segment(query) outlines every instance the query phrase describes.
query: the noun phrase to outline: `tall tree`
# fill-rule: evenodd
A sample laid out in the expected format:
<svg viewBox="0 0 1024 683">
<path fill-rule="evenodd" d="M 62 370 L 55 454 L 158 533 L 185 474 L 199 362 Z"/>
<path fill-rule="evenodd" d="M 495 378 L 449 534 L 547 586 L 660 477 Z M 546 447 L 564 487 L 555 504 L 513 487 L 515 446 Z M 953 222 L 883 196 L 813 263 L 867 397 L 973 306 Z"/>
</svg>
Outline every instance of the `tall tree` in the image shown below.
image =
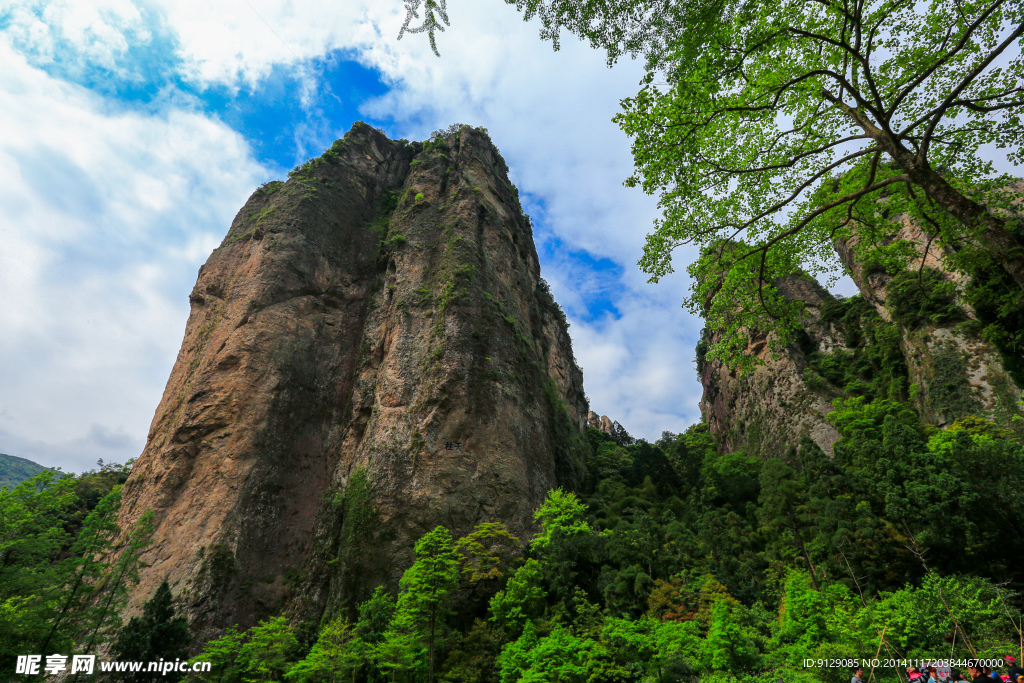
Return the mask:
<svg viewBox="0 0 1024 683">
<path fill-rule="evenodd" d="M 992 254 L 1020 289 L 1024 287 L 1024 247 L 1006 225 L 1007 178 L 998 178 L 982 146 L 1005 148 L 1012 163 L 1023 162 L 1024 62 L 1020 54 L 1024 6 L 1012 0 L 803 0 L 683 2 L 656 0 L 508 0 L 529 18 L 540 16 L 543 36 L 558 46 L 559 31 L 565 29 L 608 51 L 609 64 L 625 54 L 645 56 L 648 73 L 637 96 L 623 101 L 624 111 L 615 119 L 632 139 L 636 171 L 627 183 L 659 196 L 664 214 L 649 237 L 640 264 L 654 282 L 672 271 L 672 250 L 692 244 L 713 255 L 689 268 L 696 280 L 686 305 L 729 332 L 709 349 L 709 356 L 744 364 L 744 328 L 777 329 L 783 344 L 793 333 L 799 305 L 787 305 L 767 284 L 800 268 L 817 274 L 836 270 L 832 241 L 857 229 L 860 249 L 876 244 L 877 230 L 892 231 L 885 218 L 906 212 L 918 218 L 940 242 L 965 250 Z M 745 240 L 738 248 L 721 248 L 735 238 Z M 433 23 L 419 27 L 433 36 Z"/>
<path fill-rule="evenodd" d="M 60 644 L 65 647 L 85 634 L 89 626 L 95 621 L 95 613 L 102 608 L 92 603 L 99 580 L 109 565 L 101 559 L 110 551 L 113 540 L 120 534 L 115 518 L 121 502 L 121 486 L 116 486 L 111 493 L 102 498 L 86 518 L 71 550 L 71 555 L 60 563 L 59 593 L 50 627 L 38 647 L 38 652 L 49 652 L 51 647 Z"/>
<path fill-rule="evenodd" d="M 49 632 L 69 565 L 57 560 L 70 539 L 63 522 L 76 500 L 73 490 L 74 482 L 69 478 L 59 478 L 55 472 L 45 471 L 11 489 L 0 488 L 0 614 L 0 666 L 13 665 L 15 656 L 34 649 Z"/>
<path fill-rule="evenodd" d="M 637 172 L 626 182 L 660 194 L 664 215 L 649 237 L 641 265 L 654 281 L 672 270 L 670 253 L 681 244 L 696 244 L 713 255 L 690 269 L 697 280 L 688 303 L 737 335 L 741 327 L 766 327 L 796 314 L 766 284 L 801 267 L 813 273 L 835 268 L 832 239 L 857 231 L 865 248 L 874 242 L 873 228 L 892 231 L 880 217 L 908 212 L 930 226 L 939 241 L 997 253 L 1008 273 L 1024 288 L 1024 252 L 993 207 L 1007 202 L 993 182 L 994 166 L 980 157 L 981 145 L 1009 146 L 1011 160 L 1022 162 L 1019 147 L 1024 135 L 1018 120 L 1024 104 L 1024 59 L 1010 57 L 1024 32 L 1024 7 L 1004 0 L 935 0 L 925 5 L 907 0 L 824 0 L 812 2 L 789 0 L 741 6 L 710 36 L 703 50 L 691 60 L 672 64 L 662 85 L 649 76 L 637 96 L 626 101 L 617 121 L 633 139 Z M 735 356 L 736 347 L 717 346 L 710 356 Z M 722 243 L 738 237 L 746 244 L 723 250 Z"/>
<path fill-rule="evenodd" d="M 108 571 L 106 580 L 98 591 L 96 612 L 92 627 L 82 651 L 86 653 L 92 652 L 94 647 L 99 644 L 104 636 L 104 632 L 119 627 L 121 623 L 118 613 L 127 600 L 129 586 L 139 583 L 138 569 L 141 563 L 141 554 L 150 544 L 153 531 L 153 511 L 147 511 L 138 520 L 135 527 L 128 535 L 120 554 Z"/>
<path fill-rule="evenodd" d="M 452 593 L 458 586 L 461 555 L 455 550 L 450 532 L 444 526 L 439 526 L 424 536 L 415 544 L 416 561 L 404 574 L 400 582 L 401 592 L 389 632 L 397 634 L 416 634 L 425 641 L 428 659 L 428 683 L 434 683 L 435 643 L 438 632 L 444 621 L 444 613 Z M 394 641 L 397 637 L 385 640 Z"/>
</svg>

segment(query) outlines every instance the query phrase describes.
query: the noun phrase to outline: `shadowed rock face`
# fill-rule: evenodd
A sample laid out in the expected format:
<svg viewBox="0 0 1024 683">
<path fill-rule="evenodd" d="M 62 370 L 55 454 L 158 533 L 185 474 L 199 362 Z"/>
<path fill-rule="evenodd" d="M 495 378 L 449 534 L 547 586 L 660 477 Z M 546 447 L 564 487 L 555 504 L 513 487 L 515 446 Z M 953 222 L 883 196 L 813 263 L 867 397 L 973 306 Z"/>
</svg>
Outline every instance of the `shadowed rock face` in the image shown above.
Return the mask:
<svg viewBox="0 0 1024 683">
<path fill-rule="evenodd" d="M 146 446 L 125 486 L 121 524 L 130 524 L 149 508 L 156 512 L 156 533 L 129 610 L 137 610 L 166 576 L 203 641 L 233 623 L 244 628 L 283 607 L 312 618 L 362 599 L 380 583 L 394 584 L 411 561 L 414 539 L 441 523 L 458 536 L 483 521 L 501 521 L 522 538 L 532 531 L 532 513 L 552 487 L 573 484 L 583 463 L 581 434 L 589 413 L 565 322 L 541 278 L 529 220 L 523 215 L 504 162 L 485 134 L 467 126 L 435 144 L 395 142 L 361 123 L 322 158 L 255 192 L 235 218 L 226 238 L 200 270 L 182 347 L 154 418 Z"/>
</svg>

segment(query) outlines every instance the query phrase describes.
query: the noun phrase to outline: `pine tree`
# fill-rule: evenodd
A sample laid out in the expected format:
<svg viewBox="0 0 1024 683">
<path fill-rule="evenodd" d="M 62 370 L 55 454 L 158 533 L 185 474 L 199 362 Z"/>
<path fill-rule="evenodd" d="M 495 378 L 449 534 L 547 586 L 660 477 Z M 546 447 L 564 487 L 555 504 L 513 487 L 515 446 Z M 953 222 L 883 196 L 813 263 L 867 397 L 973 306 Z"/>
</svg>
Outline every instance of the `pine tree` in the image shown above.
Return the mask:
<svg viewBox="0 0 1024 683">
<path fill-rule="evenodd" d="M 187 658 L 190 635 L 187 621 L 184 616 L 176 616 L 169 584 L 165 579 L 153 596 L 144 604 L 142 617 L 133 617 L 121 630 L 112 647 L 112 659 L 124 661 L 152 661 L 180 659 Z M 159 673 L 139 672 L 130 674 L 123 680 L 129 683 L 140 683 L 153 680 L 170 681 L 180 680 L 184 674 L 171 672 L 166 675 Z"/>
</svg>

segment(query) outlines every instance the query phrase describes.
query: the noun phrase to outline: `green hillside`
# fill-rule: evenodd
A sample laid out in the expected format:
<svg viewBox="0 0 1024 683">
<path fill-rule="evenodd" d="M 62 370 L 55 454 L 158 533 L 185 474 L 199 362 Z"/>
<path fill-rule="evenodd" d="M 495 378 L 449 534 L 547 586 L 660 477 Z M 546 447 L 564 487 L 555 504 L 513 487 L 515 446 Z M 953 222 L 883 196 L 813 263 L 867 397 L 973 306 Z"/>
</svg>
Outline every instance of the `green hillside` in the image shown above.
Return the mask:
<svg viewBox="0 0 1024 683">
<path fill-rule="evenodd" d="M 5 487 L 12 488 L 21 482 L 34 476 L 47 468 L 34 462 L 20 457 L 4 454 L 0 454 L 0 487 Z"/>
</svg>

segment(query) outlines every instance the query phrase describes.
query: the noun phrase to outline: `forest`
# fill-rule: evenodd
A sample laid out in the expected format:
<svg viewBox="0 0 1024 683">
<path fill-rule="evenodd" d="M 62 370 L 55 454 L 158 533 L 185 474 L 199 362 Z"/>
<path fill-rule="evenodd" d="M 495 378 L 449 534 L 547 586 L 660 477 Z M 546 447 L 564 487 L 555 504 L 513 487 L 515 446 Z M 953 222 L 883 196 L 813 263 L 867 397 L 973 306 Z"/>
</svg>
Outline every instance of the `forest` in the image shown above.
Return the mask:
<svg viewBox="0 0 1024 683">
<path fill-rule="evenodd" d="M 842 666 L 805 666 L 805 660 L 887 660 L 1019 656 L 1021 637 L 1024 451 L 1015 435 L 979 417 L 965 417 L 943 431 L 925 425 L 900 401 L 854 392 L 838 401 L 831 417 L 843 435 L 830 459 L 811 441 L 767 459 L 717 451 L 704 423 L 649 443 L 619 429 L 614 437 L 591 428 L 586 437 L 590 463 L 587 481 L 577 492 L 554 489 L 534 515 L 540 530 L 525 546 L 497 523 L 485 523 L 460 539 L 440 525 L 415 543 L 416 562 L 405 572 L 396 594 L 380 586 L 363 601 L 306 624 L 273 614 L 245 632 L 232 629 L 206 644 L 194 659 L 212 662 L 212 672 L 193 679 L 214 681 L 424 681 L 513 683 L 517 681 L 843 681 L 851 674 Z M 101 559 L 118 532 L 114 519 L 127 467 L 107 465 L 78 477 L 42 474 L 0 493 L 2 511 L 0 653 L 5 668 L 24 652 L 104 652 L 120 660 L 187 659 L 190 642 L 187 624 L 175 611 L 166 582 L 147 603 L 143 614 L 122 625 L 117 616 L 147 542 L 148 520 L 141 520 L 116 563 Z M 901 669 L 879 668 L 875 680 L 897 680 Z M 109 680 L 156 680 L 141 674 L 118 674 Z M 181 681 L 184 673 L 156 678 Z"/>
</svg>

